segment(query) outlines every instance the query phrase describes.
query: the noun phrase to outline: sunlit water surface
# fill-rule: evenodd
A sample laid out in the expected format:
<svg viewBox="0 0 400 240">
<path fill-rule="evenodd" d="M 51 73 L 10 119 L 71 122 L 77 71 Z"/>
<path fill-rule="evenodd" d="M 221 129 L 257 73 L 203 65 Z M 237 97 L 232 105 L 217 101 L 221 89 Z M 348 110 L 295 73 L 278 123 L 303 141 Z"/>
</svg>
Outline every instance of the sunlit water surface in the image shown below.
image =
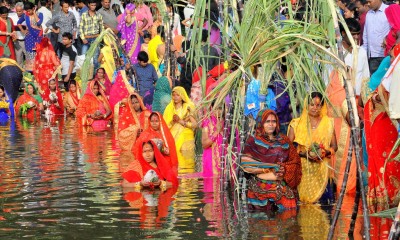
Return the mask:
<svg viewBox="0 0 400 240">
<path fill-rule="evenodd" d="M 156 191 L 149 191 L 138 193 L 121 187 L 121 170 L 132 159 L 130 154 L 121 152 L 111 130 L 97 133 L 78 129 L 74 119 L 58 118 L 50 123 L 46 121 L 31 123 L 20 120 L 0 125 L 0 239 L 144 239 L 202 239 L 219 238 L 242 239 L 325 239 L 329 230 L 332 208 L 315 205 L 300 206 L 299 209 L 276 214 L 237 212 L 237 200 L 229 194 L 219 194 L 218 179 L 203 179 L 200 174 L 180 175 L 180 184 L 177 190 L 171 189 L 163 193 Z M 346 239 L 354 199 L 348 196 L 345 200 L 335 239 Z M 391 222 L 383 223 L 378 218 L 371 221 L 378 221 L 371 232 L 375 232 L 375 240 L 386 235 Z M 354 239 L 362 239 L 362 218 L 358 217 Z M 196 170 L 201 171 L 201 166 L 199 162 Z"/>
</svg>

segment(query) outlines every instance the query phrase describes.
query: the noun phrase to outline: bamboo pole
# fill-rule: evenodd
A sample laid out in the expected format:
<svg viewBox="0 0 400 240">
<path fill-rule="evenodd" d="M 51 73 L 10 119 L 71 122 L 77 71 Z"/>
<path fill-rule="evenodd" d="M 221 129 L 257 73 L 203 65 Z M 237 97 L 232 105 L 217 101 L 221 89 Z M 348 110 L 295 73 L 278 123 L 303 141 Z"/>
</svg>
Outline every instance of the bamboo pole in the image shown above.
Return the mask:
<svg viewBox="0 0 400 240">
<path fill-rule="evenodd" d="M 360 194 L 360 186 L 361 188 L 360 183 L 358 179 L 359 177 L 357 174 L 356 179 L 357 177 L 356 190 L 355 201 L 353 208 L 353 212 L 351 217 L 351 221 L 348 234 L 349 236 L 353 236 L 354 232 L 355 225 L 358 213 L 359 204 L 361 195 Z"/>
<path fill-rule="evenodd" d="M 357 109 L 353 109 L 353 102 L 355 102 L 354 96 L 354 92 L 352 88 L 351 81 L 347 75 L 344 83 L 344 87 L 346 94 L 346 102 L 348 106 L 348 110 L 350 119 L 350 124 L 351 132 L 350 137 L 351 139 L 350 146 L 353 146 L 355 152 L 357 164 L 357 173 L 359 177 L 359 182 L 362 187 L 362 178 L 361 163 L 360 148 L 358 138 L 360 134 L 355 118 L 359 116 L 355 115 Z M 330 7 L 334 25 L 337 43 L 339 60 L 340 58 L 343 63 L 344 61 L 343 50 L 341 34 L 339 29 L 338 18 L 335 6 L 333 0 L 328 0 L 329 7 Z M 366 239 L 369 240 L 370 238 L 370 234 L 369 232 L 370 228 L 368 210 L 365 191 L 361 186 L 360 191 L 363 205 L 364 227 L 364 234 Z M 328 236 L 329 240 L 333 238 L 334 231 L 340 211 L 342 202 L 345 194 L 341 192 L 336 209 L 335 214 L 333 218 Z M 353 40 L 351 45 L 355 45 Z"/>
<path fill-rule="evenodd" d="M 396 215 L 391 227 L 389 235 L 388 240 L 394 240 L 399 239 L 400 235 L 400 201 L 397 210 Z"/>
</svg>

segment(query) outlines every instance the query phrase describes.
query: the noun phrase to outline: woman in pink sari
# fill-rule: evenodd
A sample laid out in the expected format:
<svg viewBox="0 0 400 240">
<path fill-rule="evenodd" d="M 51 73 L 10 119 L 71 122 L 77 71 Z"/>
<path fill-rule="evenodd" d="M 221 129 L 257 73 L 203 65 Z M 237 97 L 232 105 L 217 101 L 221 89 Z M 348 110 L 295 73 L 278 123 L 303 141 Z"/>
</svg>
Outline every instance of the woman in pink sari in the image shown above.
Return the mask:
<svg viewBox="0 0 400 240">
<path fill-rule="evenodd" d="M 388 8 L 385 9 L 385 14 L 389 23 L 391 27 L 391 28 L 386 38 L 386 42 L 385 55 L 386 57 L 388 55 L 390 50 L 395 44 L 400 43 L 400 5 L 395 4 L 391 4 Z"/>
<path fill-rule="evenodd" d="M 78 123 L 84 126 L 92 126 L 95 131 L 101 131 L 106 129 L 109 121 L 112 117 L 112 112 L 107 98 L 102 90 L 98 81 L 91 80 L 85 94 L 80 101 L 78 107 L 76 111 L 76 115 Z"/>
<path fill-rule="evenodd" d="M 110 91 L 111 91 L 112 84 L 104 68 L 98 68 L 96 72 L 96 74 L 94 80 L 98 81 L 98 83 L 100 87 L 104 93 L 107 97 L 107 99 L 110 95 Z"/>
<path fill-rule="evenodd" d="M 125 9 L 125 11 L 122 15 L 121 20 L 118 25 L 118 29 L 120 32 L 123 46 L 126 53 L 129 57 L 132 65 L 137 63 L 137 57 L 140 50 L 140 40 L 139 31 L 141 31 L 137 25 L 137 21 L 135 15 L 135 4 L 128 4 Z"/>
</svg>

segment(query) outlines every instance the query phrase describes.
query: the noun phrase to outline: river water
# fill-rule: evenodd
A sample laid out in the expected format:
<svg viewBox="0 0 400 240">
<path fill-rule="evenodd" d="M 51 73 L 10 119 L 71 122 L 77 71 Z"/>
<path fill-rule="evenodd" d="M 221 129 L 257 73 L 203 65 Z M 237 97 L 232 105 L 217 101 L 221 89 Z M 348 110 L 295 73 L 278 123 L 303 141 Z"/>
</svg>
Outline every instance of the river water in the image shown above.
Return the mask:
<svg viewBox="0 0 400 240">
<path fill-rule="evenodd" d="M 332 206 L 304 205 L 295 210 L 275 214 L 257 213 L 250 213 L 244 210 L 238 211 L 241 205 L 236 198 L 226 191 L 220 194 L 217 179 L 203 179 L 200 174 L 180 175 L 178 189 L 171 189 L 163 193 L 155 191 L 135 192 L 121 187 L 120 170 L 132 159 L 129 153 L 121 153 L 112 130 L 101 132 L 91 132 L 85 129 L 78 129 L 73 118 L 57 118 L 51 122 L 43 121 L 32 123 L 20 119 L 0 126 L 0 239 L 210 239 L 214 238 L 247 239 L 326 239 L 331 218 Z M 335 239 L 346 239 L 354 197 L 347 197 L 344 201 L 341 217 L 338 222 Z M 375 234 L 373 239 L 379 239 L 386 235 L 390 221 L 371 218 L 373 224 L 371 232 Z M 356 224 L 354 239 L 362 239 L 362 217 L 358 217 Z"/>
</svg>

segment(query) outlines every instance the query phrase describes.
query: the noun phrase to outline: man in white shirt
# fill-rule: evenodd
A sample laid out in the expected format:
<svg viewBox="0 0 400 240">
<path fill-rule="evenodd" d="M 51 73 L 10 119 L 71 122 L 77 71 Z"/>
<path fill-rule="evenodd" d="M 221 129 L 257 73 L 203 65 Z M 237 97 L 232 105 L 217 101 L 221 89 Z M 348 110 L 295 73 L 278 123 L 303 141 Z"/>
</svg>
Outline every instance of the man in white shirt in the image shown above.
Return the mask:
<svg viewBox="0 0 400 240">
<path fill-rule="evenodd" d="M 52 13 L 49 9 L 49 8 L 51 4 L 49 0 L 42 0 L 40 1 L 41 7 L 37 10 L 38 14 L 41 13 L 42 13 L 43 17 L 42 25 L 42 29 L 46 29 L 46 24 L 52 17 Z"/>
<path fill-rule="evenodd" d="M 16 28 L 17 39 L 14 43 L 16 58 L 17 63 L 22 67 L 23 67 L 25 51 L 25 36 L 20 30 L 17 26 L 17 23 L 19 19 L 24 13 L 24 6 L 23 2 L 17 2 L 15 5 L 15 11 L 11 12 L 10 12 L 8 16 L 12 19 L 14 26 L 15 30 Z M 24 21 L 21 25 L 26 29 L 26 25 Z"/>
<path fill-rule="evenodd" d="M 184 8 L 183 13 L 184 11 L 184 16 L 185 20 L 191 18 L 194 13 L 195 8 L 196 0 L 189 0 L 187 6 Z M 185 27 L 185 32 L 186 36 L 188 36 L 190 29 L 189 27 Z"/>
</svg>

